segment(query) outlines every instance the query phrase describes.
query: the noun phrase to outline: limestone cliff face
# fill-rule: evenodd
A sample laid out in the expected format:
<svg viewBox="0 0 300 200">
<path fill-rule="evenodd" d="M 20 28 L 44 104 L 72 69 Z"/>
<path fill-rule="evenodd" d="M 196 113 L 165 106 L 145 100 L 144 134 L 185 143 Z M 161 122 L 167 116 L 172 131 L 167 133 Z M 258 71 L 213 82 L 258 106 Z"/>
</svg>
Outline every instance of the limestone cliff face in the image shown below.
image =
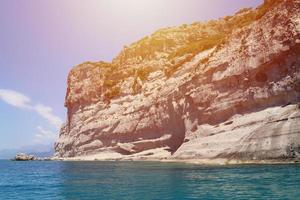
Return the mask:
<svg viewBox="0 0 300 200">
<path fill-rule="evenodd" d="M 121 52 L 111 63 L 99 62 L 87 62 L 74 67 L 69 74 L 65 105 L 68 110 L 68 118 L 61 130 L 59 139 L 55 146 L 57 157 L 70 157 L 88 155 L 97 155 L 101 158 L 115 159 L 148 158 L 170 159 L 211 158 L 262 159 L 293 158 L 299 156 L 300 144 L 300 0 L 279 0 L 266 2 L 256 9 L 243 9 L 234 15 L 204 23 L 198 23 L 160 30 L 125 48 Z"/>
</svg>

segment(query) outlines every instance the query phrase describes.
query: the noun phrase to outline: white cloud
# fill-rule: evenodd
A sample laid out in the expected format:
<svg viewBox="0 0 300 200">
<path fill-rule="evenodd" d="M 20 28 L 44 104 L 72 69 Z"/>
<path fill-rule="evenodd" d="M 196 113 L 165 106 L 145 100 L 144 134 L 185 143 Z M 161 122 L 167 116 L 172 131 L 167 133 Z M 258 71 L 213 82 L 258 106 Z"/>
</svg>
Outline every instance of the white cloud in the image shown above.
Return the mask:
<svg viewBox="0 0 300 200">
<path fill-rule="evenodd" d="M 55 141 L 57 138 L 57 134 L 56 134 L 52 131 L 51 130 L 47 130 L 40 126 L 37 127 L 38 132 L 35 135 L 35 139 L 33 140 L 37 143 L 46 143 L 44 142 L 48 143 L 50 141 Z"/>
<path fill-rule="evenodd" d="M 1 99 L 5 102 L 13 106 L 20 108 L 30 108 L 30 105 L 29 105 L 31 101 L 30 98 L 21 93 L 17 92 L 12 90 L 0 89 L 0 99 Z"/>
<path fill-rule="evenodd" d="M 53 110 L 51 107 L 43 105 L 44 104 L 33 104 L 30 98 L 27 96 L 19 92 L 12 90 L 4 89 L 0 89 L 0 99 L 10 105 L 15 107 L 29 110 L 34 111 L 43 118 L 51 125 L 55 128 L 56 132 L 58 131 L 63 122 L 62 121 L 59 117 L 53 114 Z M 56 135 L 55 133 L 49 130 L 44 130 L 41 126 L 37 126 L 38 132 L 34 137 L 38 140 L 44 140 L 46 139 L 51 140 L 55 139 Z"/>
<path fill-rule="evenodd" d="M 53 114 L 52 111 L 53 109 L 51 107 L 42 105 L 43 104 L 39 104 L 33 107 L 33 109 L 41 116 L 45 119 L 51 124 L 53 125 L 58 129 L 59 129 L 62 123 L 63 123 L 61 119 Z"/>
</svg>

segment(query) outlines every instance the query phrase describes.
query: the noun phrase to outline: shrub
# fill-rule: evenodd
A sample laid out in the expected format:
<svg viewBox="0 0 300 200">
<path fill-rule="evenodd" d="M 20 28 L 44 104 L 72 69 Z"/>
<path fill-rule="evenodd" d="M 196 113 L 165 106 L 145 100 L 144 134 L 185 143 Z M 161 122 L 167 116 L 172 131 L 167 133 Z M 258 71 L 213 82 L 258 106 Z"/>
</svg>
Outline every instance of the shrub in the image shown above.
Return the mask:
<svg viewBox="0 0 300 200">
<path fill-rule="evenodd" d="M 114 68 L 114 66 L 110 63 L 105 62 L 101 61 L 100 62 L 94 63 L 92 63 L 98 67 L 105 68 Z"/>
<path fill-rule="evenodd" d="M 137 76 L 143 81 L 147 80 L 147 79 L 149 75 L 153 70 L 151 67 L 144 67 L 137 70 Z"/>
<path fill-rule="evenodd" d="M 201 59 L 200 63 L 203 64 L 204 64 L 208 63 L 209 59 L 209 57 L 204 57 L 206 58 Z"/>
<path fill-rule="evenodd" d="M 138 82 L 137 78 L 135 78 L 133 83 L 132 87 L 134 94 L 137 94 L 140 90 L 142 87 Z"/>
<path fill-rule="evenodd" d="M 176 64 L 170 66 L 166 68 L 165 68 L 164 72 L 166 77 L 168 78 L 177 71 L 179 67 L 180 67 L 185 63 L 190 61 L 194 56 L 195 55 L 191 54 L 187 56 L 185 56 L 187 57 Z"/>
<path fill-rule="evenodd" d="M 194 42 L 191 42 L 184 46 L 180 48 L 176 51 L 170 54 L 168 58 L 170 60 L 174 59 L 174 58 L 183 56 L 183 55 L 191 53 L 191 54 L 195 55 L 200 52 L 206 50 L 215 46 L 222 42 L 225 37 L 225 34 L 220 34 L 213 35 Z"/>
<path fill-rule="evenodd" d="M 109 101 L 113 98 L 119 95 L 121 91 L 120 88 L 121 87 L 113 87 L 104 94 L 105 100 L 108 100 Z"/>
<path fill-rule="evenodd" d="M 110 88 L 114 86 L 118 83 L 118 81 L 111 79 L 105 79 L 104 81 L 104 85 L 103 83 L 104 87 Z"/>
<path fill-rule="evenodd" d="M 269 0 L 264 0 L 264 4 L 262 6 L 258 7 L 258 9 L 255 19 L 257 20 L 264 16 L 269 9 L 270 11 L 270 8 L 277 5 L 283 1 L 281 0 L 275 0 L 277 1 Z"/>
<path fill-rule="evenodd" d="M 248 11 L 252 10 L 251 6 L 250 8 L 243 8 L 239 10 L 239 11 L 234 14 L 238 15 L 236 14 L 241 14 Z"/>
<path fill-rule="evenodd" d="M 232 17 L 233 16 L 225 16 L 224 19 L 226 21 L 230 20 Z"/>
</svg>

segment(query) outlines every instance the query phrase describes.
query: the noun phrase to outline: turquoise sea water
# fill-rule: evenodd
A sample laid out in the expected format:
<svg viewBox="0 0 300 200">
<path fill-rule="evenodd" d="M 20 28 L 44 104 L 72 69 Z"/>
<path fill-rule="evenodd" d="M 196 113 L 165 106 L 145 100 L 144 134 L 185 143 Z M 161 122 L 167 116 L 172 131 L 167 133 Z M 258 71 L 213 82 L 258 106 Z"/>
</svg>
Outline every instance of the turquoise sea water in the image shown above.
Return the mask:
<svg viewBox="0 0 300 200">
<path fill-rule="evenodd" d="M 284 165 L 247 165 L 225 166 L 203 166 L 187 164 L 148 162 L 64 162 L 44 161 L 28 162 L 0 161 L 0 199 L 23 199 L 42 200 L 49 199 L 53 200 L 58 199 L 113 199 L 120 200 L 125 199 L 132 200 L 155 199 L 159 200 L 168 199 L 174 199 L 178 200 L 187 199 L 300 199 L 300 164 Z"/>
</svg>

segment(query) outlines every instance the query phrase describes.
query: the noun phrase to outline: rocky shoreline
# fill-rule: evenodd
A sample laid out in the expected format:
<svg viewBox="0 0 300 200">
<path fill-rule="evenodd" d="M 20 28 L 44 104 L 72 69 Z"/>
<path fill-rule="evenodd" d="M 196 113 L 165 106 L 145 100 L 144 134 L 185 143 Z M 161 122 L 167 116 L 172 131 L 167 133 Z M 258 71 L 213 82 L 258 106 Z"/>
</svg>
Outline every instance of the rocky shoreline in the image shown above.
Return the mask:
<svg viewBox="0 0 300 200">
<path fill-rule="evenodd" d="M 12 159 L 10 160 L 15 161 L 48 161 L 52 160 L 52 157 L 36 157 L 36 156 L 24 153 L 19 153 Z"/>
<path fill-rule="evenodd" d="M 285 159 L 277 160 L 279 159 L 271 160 L 237 160 L 221 159 L 215 158 L 217 159 L 189 159 L 185 160 L 181 159 L 177 159 L 147 158 L 148 157 L 142 158 L 127 158 L 111 159 L 113 158 L 102 159 L 96 156 L 95 157 L 91 156 L 86 157 L 82 156 L 84 157 L 61 158 L 55 157 L 39 158 L 25 157 L 22 158 L 18 157 L 11 159 L 11 161 L 51 161 L 74 162 L 108 162 L 106 161 L 115 162 L 153 162 L 176 163 L 182 163 L 200 165 L 237 165 L 260 164 L 296 164 L 300 163 L 300 159 Z"/>
<path fill-rule="evenodd" d="M 153 162 L 174 163 L 182 163 L 200 165 L 236 165 L 263 164 L 261 165 L 270 164 L 298 164 L 300 163 L 300 159 L 299 158 L 291 159 L 277 159 L 271 160 L 273 159 L 267 160 L 239 160 L 221 159 L 215 158 L 217 159 L 189 159 L 185 160 L 175 159 L 158 159 L 140 158 L 132 159 L 134 158 L 107 159 L 103 159 L 96 157 L 98 156 L 92 157 L 94 156 L 89 156 L 87 157 L 81 157 L 63 158 L 59 158 L 55 157 L 51 158 L 52 161 L 75 162 L 105 162 L 109 161 L 114 162 Z"/>
<path fill-rule="evenodd" d="M 87 156 L 73 157 L 69 158 L 49 157 L 42 158 L 33 156 L 34 155 L 28 155 L 24 153 L 18 153 L 12 161 L 62 161 L 66 162 L 71 161 L 76 161 L 74 162 L 83 161 L 89 162 L 96 161 L 100 161 L 106 162 L 104 161 L 126 162 L 130 161 L 135 162 L 153 162 L 176 163 L 181 163 L 201 165 L 237 165 L 260 164 L 293 164 L 300 163 L 300 159 L 295 157 L 295 158 L 278 159 L 260 160 L 253 160 L 227 159 L 223 158 L 205 159 L 176 159 L 160 158 L 138 157 L 123 157 L 115 158 L 114 159 L 115 155 L 107 155 L 107 157 L 102 157 L 104 156 L 100 154 L 91 155 Z"/>
</svg>

